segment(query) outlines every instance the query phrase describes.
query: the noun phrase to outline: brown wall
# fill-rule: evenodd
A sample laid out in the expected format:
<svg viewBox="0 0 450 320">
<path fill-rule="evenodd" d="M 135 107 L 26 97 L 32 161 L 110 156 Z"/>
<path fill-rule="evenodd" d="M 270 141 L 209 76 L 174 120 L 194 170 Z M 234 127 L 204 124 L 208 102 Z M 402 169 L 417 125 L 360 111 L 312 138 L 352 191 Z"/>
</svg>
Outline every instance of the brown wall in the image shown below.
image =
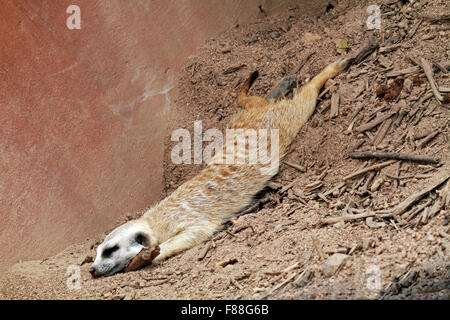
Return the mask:
<svg viewBox="0 0 450 320">
<path fill-rule="evenodd" d="M 0 271 L 17 261 L 42 258 L 53 254 L 74 242 L 78 242 L 109 229 L 116 219 L 127 213 L 141 209 L 160 199 L 162 184 L 162 161 L 164 148 L 165 120 L 175 93 L 177 74 L 185 58 L 206 39 L 238 23 L 257 18 L 259 3 L 269 13 L 296 2 L 308 2 L 318 6 L 317 1 L 197 0 L 76 0 L 2 0 L 0 10 Z M 68 30 L 66 9 L 71 3 L 81 7 L 81 30 Z"/>
</svg>

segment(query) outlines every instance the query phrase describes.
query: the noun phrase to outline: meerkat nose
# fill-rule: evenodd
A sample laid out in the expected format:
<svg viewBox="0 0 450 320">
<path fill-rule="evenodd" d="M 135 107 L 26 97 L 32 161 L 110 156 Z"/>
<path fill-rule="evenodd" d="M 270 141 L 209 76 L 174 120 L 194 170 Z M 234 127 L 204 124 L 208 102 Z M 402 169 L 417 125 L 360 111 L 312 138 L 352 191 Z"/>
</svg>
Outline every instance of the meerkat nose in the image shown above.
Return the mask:
<svg viewBox="0 0 450 320">
<path fill-rule="evenodd" d="M 97 269 L 96 271 L 95 267 L 91 267 L 89 270 L 90 274 L 94 277 L 96 277 Z"/>
</svg>

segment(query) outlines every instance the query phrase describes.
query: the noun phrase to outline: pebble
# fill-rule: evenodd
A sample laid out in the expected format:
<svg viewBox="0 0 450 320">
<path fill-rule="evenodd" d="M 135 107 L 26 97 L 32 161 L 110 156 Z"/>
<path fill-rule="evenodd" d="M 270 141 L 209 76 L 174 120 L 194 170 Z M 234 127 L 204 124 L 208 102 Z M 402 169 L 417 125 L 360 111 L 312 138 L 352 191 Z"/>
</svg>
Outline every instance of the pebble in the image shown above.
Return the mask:
<svg viewBox="0 0 450 320">
<path fill-rule="evenodd" d="M 349 255 L 338 253 L 336 253 L 331 256 L 322 264 L 321 269 L 322 273 L 326 276 L 332 276 L 341 266 L 347 262 L 350 257 Z"/>
</svg>

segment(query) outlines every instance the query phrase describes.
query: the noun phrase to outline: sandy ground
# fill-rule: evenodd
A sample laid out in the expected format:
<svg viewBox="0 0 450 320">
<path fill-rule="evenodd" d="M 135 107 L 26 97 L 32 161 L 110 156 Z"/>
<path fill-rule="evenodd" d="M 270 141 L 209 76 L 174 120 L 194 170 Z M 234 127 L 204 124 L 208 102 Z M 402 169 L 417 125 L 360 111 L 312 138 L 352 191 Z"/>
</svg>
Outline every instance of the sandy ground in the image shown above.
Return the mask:
<svg viewBox="0 0 450 320">
<path fill-rule="evenodd" d="M 193 129 L 194 120 L 202 120 L 203 130 L 210 128 L 224 129 L 237 109 L 236 96 L 239 86 L 252 70 L 259 70 L 260 74 L 250 93 L 263 96 L 282 77 L 295 73 L 299 82 L 305 82 L 341 55 L 352 55 L 370 35 L 378 37 L 381 48 L 357 65 L 327 84 L 312 119 L 303 127 L 285 160 L 295 166 L 283 164 L 279 173 L 259 196 L 255 205 L 207 242 L 169 259 L 161 265 L 102 279 L 92 279 L 88 271 L 97 246 L 107 233 L 70 247 L 59 254 L 44 260 L 23 262 L 15 265 L 3 275 L 0 281 L 0 299 L 357 299 L 448 299 L 450 291 L 449 246 L 450 242 L 448 193 L 450 182 L 445 182 L 424 195 L 394 217 L 380 218 L 379 212 L 393 208 L 410 196 L 424 190 L 449 176 L 449 145 L 448 140 L 449 104 L 438 102 L 420 64 L 420 57 L 430 61 L 438 88 L 450 87 L 448 68 L 449 54 L 449 18 L 441 15 L 450 10 L 446 1 L 333 1 L 326 13 L 314 20 L 305 16 L 294 6 L 274 17 L 263 17 L 254 23 L 236 26 L 204 44 L 187 62 L 179 80 L 179 95 L 170 113 L 166 160 L 166 194 L 201 170 L 199 165 L 174 166 L 170 161 L 170 151 L 175 143 L 170 140 L 170 131 L 177 128 Z M 356 150 L 412 153 L 440 158 L 438 165 L 401 161 L 351 179 L 343 178 L 362 168 L 385 161 L 349 159 L 348 153 Z M 381 30 L 366 30 L 367 6 L 375 3 L 380 6 L 382 21 Z M 370 129 L 359 131 L 359 127 L 397 109 L 398 113 Z M 352 215 L 355 220 L 324 224 L 327 218 Z M 397 77 L 393 72 L 399 71 L 404 80 L 397 93 L 391 85 Z M 386 85 L 393 98 L 380 95 L 382 85 Z M 338 107 L 331 106 L 331 95 L 339 95 Z M 124 218 L 119 224 L 142 213 L 133 213 Z M 365 218 L 356 217 L 373 212 L 378 216 Z M 384 127 L 388 129 L 385 137 L 381 135 Z"/>
</svg>

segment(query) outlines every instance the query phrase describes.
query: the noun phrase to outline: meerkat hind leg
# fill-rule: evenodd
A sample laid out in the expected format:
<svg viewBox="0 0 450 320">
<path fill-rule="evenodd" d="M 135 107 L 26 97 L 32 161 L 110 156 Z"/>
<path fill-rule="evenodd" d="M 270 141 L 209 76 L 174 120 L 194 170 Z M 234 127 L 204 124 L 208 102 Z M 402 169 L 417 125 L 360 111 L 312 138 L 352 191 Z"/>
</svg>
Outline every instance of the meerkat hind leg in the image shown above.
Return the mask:
<svg viewBox="0 0 450 320">
<path fill-rule="evenodd" d="M 338 75 L 342 72 L 345 71 L 350 64 L 351 63 L 351 59 L 346 58 L 342 58 L 330 64 L 326 67 L 306 85 L 313 86 L 318 90 L 324 85 L 327 80 L 333 78 Z"/>
</svg>

